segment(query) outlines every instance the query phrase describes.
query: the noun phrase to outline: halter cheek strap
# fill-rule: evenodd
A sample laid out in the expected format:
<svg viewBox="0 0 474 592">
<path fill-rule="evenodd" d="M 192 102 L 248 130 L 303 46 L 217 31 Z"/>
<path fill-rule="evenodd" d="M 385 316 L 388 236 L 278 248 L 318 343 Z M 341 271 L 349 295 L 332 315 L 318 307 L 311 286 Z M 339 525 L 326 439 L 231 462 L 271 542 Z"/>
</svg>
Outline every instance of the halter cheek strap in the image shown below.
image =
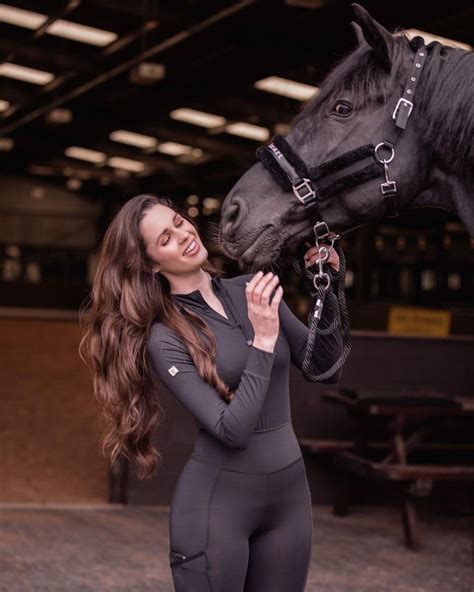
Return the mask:
<svg viewBox="0 0 474 592">
<path fill-rule="evenodd" d="M 395 156 L 395 147 L 402 132 L 406 127 L 413 108 L 413 98 L 426 57 L 426 49 L 422 38 L 416 37 L 410 42 L 416 49 L 416 54 L 402 95 L 397 101 L 392 114 L 395 124 L 392 133 L 384 140 L 376 145 L 367 144 L 345 153 L 316 167 L 310 169 L 281 135 L 274 136 L 271 144 L 257 148 L 256 155 L 284 191 L 292 191 L 295 196 L 304 206 L 310 219 L 322 221 L 322 217 L 317 204 L 332 195 L 351 188 L 378 176 L 383 172 L 386 180 L 380 184 L 380 189 L 384 199 L 386 216 L 398 215 L 396 182 L 390 178 L 388 166 Z M 368 157 L 372 157 L 376 160 L 362 169 L 333 180 L 325 184 L 316 182 L 331 174 L 341 171 L 345 168 Z M 389 158 L 383 157 L 383 149 L 391 151 Z"/>
</svg>

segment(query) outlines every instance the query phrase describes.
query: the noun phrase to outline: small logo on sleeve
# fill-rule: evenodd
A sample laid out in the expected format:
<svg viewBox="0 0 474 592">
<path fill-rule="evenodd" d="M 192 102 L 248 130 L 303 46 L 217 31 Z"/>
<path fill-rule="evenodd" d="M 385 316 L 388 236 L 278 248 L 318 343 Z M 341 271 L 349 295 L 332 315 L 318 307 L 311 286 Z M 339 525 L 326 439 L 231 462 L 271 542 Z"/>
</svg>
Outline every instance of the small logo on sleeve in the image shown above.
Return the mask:
<svg viewBox="0 0 474 592">
<path fill-rule="evenodd" d="M 176 366 L 172 365 L 168 370 L 169 373 L 173 376 L 175 376 L 179 371 Z"/>
</svg>

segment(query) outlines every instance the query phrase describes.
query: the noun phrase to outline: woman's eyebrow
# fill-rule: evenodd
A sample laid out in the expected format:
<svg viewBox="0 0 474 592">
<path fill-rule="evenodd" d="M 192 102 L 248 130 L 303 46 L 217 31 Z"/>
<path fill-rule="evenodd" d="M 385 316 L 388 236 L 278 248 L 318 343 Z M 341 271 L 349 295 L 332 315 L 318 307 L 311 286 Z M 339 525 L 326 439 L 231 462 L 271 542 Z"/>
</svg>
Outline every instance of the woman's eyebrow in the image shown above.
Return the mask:
<svg viewBox="0 0 474 592">
<path fill-rule="evenodd" d="M 156 240 L 155 245 L 157 244 L 159 239 L 163 234 L 164 232 L 168 230 L 167 226 L 158 236 Z M 173 217 L 173 224 L 178 214 L 178 213 L 175 213 Z"/>
</svg>

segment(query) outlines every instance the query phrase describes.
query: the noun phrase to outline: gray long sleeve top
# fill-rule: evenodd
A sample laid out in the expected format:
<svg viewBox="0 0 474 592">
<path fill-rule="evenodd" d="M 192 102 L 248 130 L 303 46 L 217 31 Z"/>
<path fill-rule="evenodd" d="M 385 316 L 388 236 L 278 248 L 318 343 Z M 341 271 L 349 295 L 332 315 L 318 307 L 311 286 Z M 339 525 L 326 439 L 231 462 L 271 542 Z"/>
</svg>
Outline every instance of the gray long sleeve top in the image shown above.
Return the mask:
<svg viewBox="0 0 474 592">
<path fill-rule="evenodd" d="M 216 274 L 211 274 L 211 284 L 226 313 L 227 319 L 208 305 L 199 289 L 186 294 L 171 294 L 176 303 L 186 307 L 202 317 L 214 333 L 217 343 L 216 366 L 221 377 L 236 392 L 230 403 L 223 400 L 217 391 L 201 378 L 188 351 L 180 337 L 171 329 L 159 321 L 152 325 L 148 341 L 148 350 L 153 368 L 159 378 L 169 390 L 192 415 L 200 429 L 228 448 L 243 450 L 248 446 L 253 434 L 272 430 L 291 421 L 289 393 L 289 371 L 290 361 L 301 371 L 309 328 L 294 315 L 283 298 L 279 305 L 280 332 L 273 352 L 268 352 L 253 346 L 254 329 L 248 317 L 245 287 L 254 274 L 246 274 L 231 278 L 223 278 Z M 342 336 L 339 330 L 331 335 L 319 336 L 313 354 L 312 373 L 319 373 L 329 368 L 343 352 Z M 319 327 L 327 327 L 331 321 L 324 309 Z M 342 369 L 332 377 L 323 382 L 334 383 L 340 381 Z"/>
</svg>

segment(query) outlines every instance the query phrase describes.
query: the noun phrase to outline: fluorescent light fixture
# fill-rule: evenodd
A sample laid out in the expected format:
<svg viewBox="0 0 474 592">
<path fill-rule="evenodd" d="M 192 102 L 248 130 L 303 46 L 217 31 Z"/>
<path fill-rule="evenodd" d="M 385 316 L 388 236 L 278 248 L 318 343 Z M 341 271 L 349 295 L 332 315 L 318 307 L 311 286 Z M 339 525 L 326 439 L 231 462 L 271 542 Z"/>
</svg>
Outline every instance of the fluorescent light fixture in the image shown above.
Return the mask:
<svg viewBox="0 0 474 592">
<path fill-rule="evenodd" d="M 82 182 L 81 180 L 77 178 L 72 177 L 67 179 L 66 183 L 66 187 L 71 190 L 79 190 L 82 186 Z"/>
<path fill-rule="evenodd" d="M 14 25 L 33 30 L 37 29 L 45 23 L 48 17 L 45 15 L 3 4 L 0 4 L 0 22 L 3 22 Z"/>
<path fill-rule="evenodd" d="M 52 124 L 66 124 L 71 122 L 73 118 L 72 110 L 64 108 L 54 108 L 46 114 L 45 119 L 46 122 Z"/>
<path fill-rule="evenodd" d="M 53 35 L 88 44 L 102 47 L 108 45 L 119 37 L 116 33 L 95 28 L 65 20 L 59 19 L 51 24 L 47 29 L 47 33 Z"/>
<path fill-rule="evenodd" d="M 208 128 L 214 128 L 222 126 L 226 123 L 226 119 L 220 116 L 188 108 L 182 108 L 174 110 L 170 114 L 171 118 L 188 123 L 201 126 Z"/>
<path fill-rule="evenodd" d="M 472 49 L 470 45 L 447 38 L 431 34 L 421 30 L 415 29 L 408 29 L 399 33 L 399 34 L 403 35 L 404 34 L 410 39 L 416 36 L 422 36 L 427 44 L 433 41 L 437 41 L 445 45 L 456 47 L 463 49 L 468 50 Z"/>
<path fill-rule="evenodd" d="M 27 167 L 28 172 L 32 174 L 39 175 L 53 175 L 57 174 L 57 169 L 51 166 L 39 165 L 32 164 Z"/>
<path fill-rule="evenodd" d="M 285 135 L 289 132 L 290 128 L 290 124 L 288 123 L 284 123 L 280 122 L 275 124 L 274 123 L 273 130 L 275 134 Z"/>
<path fill-rule="evenodd" d="M 243 122 L 237 122 L 226 126 L 225 131 L 228 133 L 239 136 L 254 140 L 261 141 L 265 141 L 269 138 L 270 134 L 269 129 L 259 126 Z"/>
<path fill-rule="evenodd" d="M 90 162 L 98 164 L 103 162 L 106 158 L 106 154 L 102 152 L 92 150 L 80 147 L 74 146 L 66 148 L 65 153 L 67 157 L 73 158 Z"/>
<path fill-rule="evenodd" d="M 109 136 L 110 139 L 114 141 L 130 145 L 141 148 L 151 148 L 157 145 L 157 139 L 153 137 L 148 136 L 125 130 L 117 130 L 112 132 Z"/>
<path fill-rule="evenodd" d="M 131 172 L 141 172 L 146 168 L 143 162 L 121 157 L 116 156 L 108 159 L 107 164 L 112 167 L 115 168 Z"/>
<path fill-rule="evenodd" d="M 3 76 L 40 85 L 44 85 L 50 82 L 54 79 L 54 75 L 51 73 L 7 62 L 0 64 L 0 76 Z"/>
<path fill-rule="evenodd" d="M 9 151 L 13 149 L 14 145 L 14 141 L 12 138 L 8 137 L 0 137 L 0 151 Z"/>
<path fill-rule="evenodd" d="M 4 100 L 0 100 L 0 112 L 6 111 L 10 106 L 10 104 L 8 101 Z"/>
<path fill-rule="evenodd" d="M 271 76 L 257 81 L 254 85 L 257 89 L 262 90 L 283 96 L 295 99 L 302 101 L 306 101 L 319 91 L 318 87 L 294 81 L 276 76 Z"/>
<path fill-rule="evenodd" d="M 192 153 L 193 149 L 191 146 L 181 144 L 176 142 L 168 141 L 169 142 L 164 142 L 160 144 L 157 148 L 157 150 L 165 154 L 175 156 L 179 156 L 184 154 L 188 154 Z"/>
<path fill-rule="evenodd" d="M 148 85 L 152 84 L 164 78 L 166 74 L 166 65 L 154 62 L 142 62 L 130 70 L 129 78 L 130 82 L 137 84 Z"/>
</svg>

